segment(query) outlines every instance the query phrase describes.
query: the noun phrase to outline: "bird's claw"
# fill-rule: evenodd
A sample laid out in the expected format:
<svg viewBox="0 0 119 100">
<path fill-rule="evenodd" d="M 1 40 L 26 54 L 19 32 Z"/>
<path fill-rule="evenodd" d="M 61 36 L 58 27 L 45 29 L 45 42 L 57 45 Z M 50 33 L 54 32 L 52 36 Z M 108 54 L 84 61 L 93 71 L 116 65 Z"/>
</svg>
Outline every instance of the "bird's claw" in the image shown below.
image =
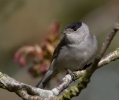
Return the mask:
<svg viewBox="0 0 119 100">
<path fill-rule="evenodd" d="M 72 78 L 72 79 L 75 83 L 76 78 L 77 79 L 76 75 L 71 71 L 72 70 L 66 69 L 68 74 L 70 74 Z"/>
</svg>

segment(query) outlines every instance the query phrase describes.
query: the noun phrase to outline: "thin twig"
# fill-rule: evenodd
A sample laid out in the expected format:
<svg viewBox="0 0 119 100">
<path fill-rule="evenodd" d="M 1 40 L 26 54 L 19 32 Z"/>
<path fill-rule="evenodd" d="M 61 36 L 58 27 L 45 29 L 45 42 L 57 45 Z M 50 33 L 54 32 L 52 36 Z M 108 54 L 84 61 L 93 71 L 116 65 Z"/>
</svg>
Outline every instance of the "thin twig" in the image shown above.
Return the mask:
<svg viewBox="0 0 119 100">
<path fill-rule="evenodd" d="M 101 59 L 103 56 L 105 52 L 108 48 L 112 40 L 116 34 L 119 29 L 119 15 L 118 17 L 113 28 L 112 28 L 111 32 L 107 37 L 100 50 L 92 65 L 90 69 L 88 70 L 91 74 L 92 73 L 96 70 L 98 63 Z"/>
</svg>

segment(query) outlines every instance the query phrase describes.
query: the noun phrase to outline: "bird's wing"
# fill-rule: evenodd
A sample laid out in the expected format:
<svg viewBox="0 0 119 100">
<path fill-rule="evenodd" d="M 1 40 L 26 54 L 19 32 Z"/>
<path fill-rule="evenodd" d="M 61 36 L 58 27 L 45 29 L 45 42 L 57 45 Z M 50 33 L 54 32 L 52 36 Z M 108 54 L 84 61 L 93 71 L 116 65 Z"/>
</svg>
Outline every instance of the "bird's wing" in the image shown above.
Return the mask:
<svg viewBox="0 0 119 100">
<path fill-rule="evenodd" d="M 54 51 L 52 58 L 52 60 L 56 58 L 57 58 L 58 55 L 61 49 L 64 45 L 66 45 L 65 41 L 65 37 L 63 37 L 59 44 L 57 46 L 55 50 Z"/>
</svg>

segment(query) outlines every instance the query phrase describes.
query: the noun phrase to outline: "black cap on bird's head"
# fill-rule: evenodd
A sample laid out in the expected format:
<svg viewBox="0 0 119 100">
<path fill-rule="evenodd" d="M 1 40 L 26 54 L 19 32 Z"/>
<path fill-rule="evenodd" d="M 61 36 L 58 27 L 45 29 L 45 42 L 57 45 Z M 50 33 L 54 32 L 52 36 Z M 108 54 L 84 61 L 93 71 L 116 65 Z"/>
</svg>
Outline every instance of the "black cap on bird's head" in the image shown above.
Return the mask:
<svg viewBox="0 0 119 100">
<path fill-rule="evenodd" d="M 75 22 L 68 24 L 65 28 L 65 29 L 70 28 L 74 30 L 75 31 L 82 26 L 82 22 Z"/>
<path fill-rule="evenodd" d="M 74 22 L 72 23 L 71 23 L 67 25 L 62 33 L 65 33 L 65 30 L 68 30 L 66 29 L 75 31 L 82 26 L 82 22 Z"/>
</svg>

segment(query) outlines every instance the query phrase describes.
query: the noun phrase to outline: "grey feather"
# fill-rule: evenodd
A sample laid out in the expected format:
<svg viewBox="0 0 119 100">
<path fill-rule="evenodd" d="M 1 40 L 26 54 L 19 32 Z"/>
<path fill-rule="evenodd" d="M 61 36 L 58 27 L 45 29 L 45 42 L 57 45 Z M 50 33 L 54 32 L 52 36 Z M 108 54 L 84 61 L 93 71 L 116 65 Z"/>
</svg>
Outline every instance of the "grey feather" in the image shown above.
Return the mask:
<svg viewBox="0 0 119 100">
<path fill-rule="evenodd" d="M 53 78 L 57 73 L 66 69 L 68 69 L 72 71 L 79 70 L 83 69 L 84 66 L 88 64 L 93 60 L 97 53 L 98 46 L 96 37 L 91 34 L 87 25 L 81 22 L 75 22 L 66 26 L 64 30 L 63 29 L 64 36 L 56 48 L 53 54 L 52 61 L 51 65 L 48 71 L 45 75 L 41 82 L 37 85 L 40 88 L 44 88 L 47 84 L 51 78 Z"/>
</svg>

